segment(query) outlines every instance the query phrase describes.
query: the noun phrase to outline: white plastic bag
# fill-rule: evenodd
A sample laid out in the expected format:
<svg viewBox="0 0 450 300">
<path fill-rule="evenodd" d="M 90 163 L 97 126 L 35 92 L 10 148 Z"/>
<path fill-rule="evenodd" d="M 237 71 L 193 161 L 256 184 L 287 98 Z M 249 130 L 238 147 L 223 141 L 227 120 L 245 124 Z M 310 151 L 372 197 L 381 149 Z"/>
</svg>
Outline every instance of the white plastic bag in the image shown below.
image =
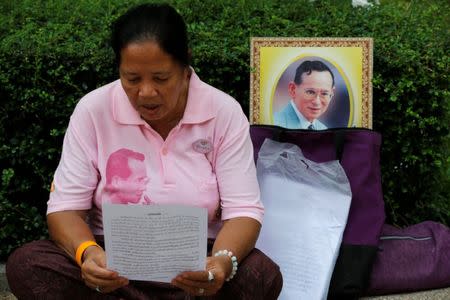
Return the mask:
<svg viewBox="0 0 450 300">
<path fill-rule="evenodd" d="M 306 299 L 310 300 L 327 298 L 328 288 L 333 270 L 338 254 L 350 206 L 351 198 L 350 184 L 344 170 L 337 160 L 323 163 L 316 163 L 305 158 L 299 147 L 288 143 L 281 143 L 266 139 L 261 147 L 257 162 L 257 171 L 261 192 L 262 201 L 265 207 L 264 223 L 256 246 L 269 256 L 280 266 L 284 281 L 282 290 L 279 299 Z"/>
</svg>

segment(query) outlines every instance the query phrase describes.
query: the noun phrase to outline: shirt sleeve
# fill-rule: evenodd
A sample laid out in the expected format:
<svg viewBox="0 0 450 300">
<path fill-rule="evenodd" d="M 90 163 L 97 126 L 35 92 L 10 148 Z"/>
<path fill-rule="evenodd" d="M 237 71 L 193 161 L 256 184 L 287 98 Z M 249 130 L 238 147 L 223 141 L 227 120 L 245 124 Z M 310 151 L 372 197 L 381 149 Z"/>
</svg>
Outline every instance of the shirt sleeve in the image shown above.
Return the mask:
<svg viewBox="0 0 450 300">
<path fill-rule="evenodd" d="M 96 162 L 96 142 L 94 126 L 88 110 L 79 103 L 71 117 L 64 139 L 61 157 L 59 164 L 55 172 L 53 180 L 52 187 L 47 205 L 47 214 L 60 211 L 71 210 L 89 210 L 92 206 L 93 194 L 97 186 L 99 175 Z"/>
<path fill-rule="evenodd" d="M 215 170 L 218 183 L 221 202 L 222 214 L 222 220 L 240 217 L 250 217 L 262 223 L 264 208 L 260 198 L 260 192 L 256 174 L 256 170 L 254 161 L 253 146 L 250 136 L 249 129 L 249 123 L 242 110 L 239 104 L 234 100 L 231 112 L 221 114 L 225 119 L 225 126 L 220 126 L 222 130 L 216 156 L 215 165 Z"/>
</svg>

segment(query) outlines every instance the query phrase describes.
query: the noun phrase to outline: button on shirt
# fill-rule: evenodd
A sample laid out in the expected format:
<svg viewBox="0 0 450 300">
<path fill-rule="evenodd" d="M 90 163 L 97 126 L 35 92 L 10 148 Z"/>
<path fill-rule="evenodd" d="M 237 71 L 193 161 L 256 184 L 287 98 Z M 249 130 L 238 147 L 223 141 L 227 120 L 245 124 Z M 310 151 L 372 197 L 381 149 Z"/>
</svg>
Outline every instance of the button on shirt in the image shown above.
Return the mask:
<svg viewBox="0 0 450 300">
<path fill-rule="evenodd" d="M 179 123 L 169 134 L 165 140 L 144 121 L 130 103 L 119 80 L 115 81 L 88 94 L 80 100 L 71 117 L 64 141 L 61 159 L 54 176 L 54 189 L 50 194 L 47 213 L 68 210 L 90 210 L 89 222 L 94 234 L 103 234 L 101 211 L 101 201 L 129 204 L 183 204 L 208 208 L 209 237 L 215 237 L 222 220 L 238 217 L 251 217 L 261 222 L 264 210 L 260 198 L 253 156 L 253 148 L 249 134 L 249 124 L 238 102 L 228 95 L 203 82 L 192 71 L 187 102 L 183 117 Z"/>
</svg>

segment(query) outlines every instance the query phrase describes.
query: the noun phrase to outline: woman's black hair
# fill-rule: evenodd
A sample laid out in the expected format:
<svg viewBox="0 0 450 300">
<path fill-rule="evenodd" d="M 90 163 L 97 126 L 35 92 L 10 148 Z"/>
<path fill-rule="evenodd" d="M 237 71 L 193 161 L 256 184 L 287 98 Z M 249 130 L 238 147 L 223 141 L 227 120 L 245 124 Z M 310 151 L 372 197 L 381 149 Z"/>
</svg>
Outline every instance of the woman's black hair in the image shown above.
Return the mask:
<svg viewBox="0 0 450 300">
<path fill-rule="evenodd" d="M 171 6 L 167 4 L 143 4 L 130 9 L 113 23 L 111 29 L 111 45 L 114 52 L 117 64 L 120 65 L 121 55 L 121 50 L 131 43 L 149 41 L 153 41 L 157 42 L 160 48 L 171 56 L 183 66 L 188 66 L 190 62 L 187 32 L 186 25 L 181 15 Z"/>
</svg>

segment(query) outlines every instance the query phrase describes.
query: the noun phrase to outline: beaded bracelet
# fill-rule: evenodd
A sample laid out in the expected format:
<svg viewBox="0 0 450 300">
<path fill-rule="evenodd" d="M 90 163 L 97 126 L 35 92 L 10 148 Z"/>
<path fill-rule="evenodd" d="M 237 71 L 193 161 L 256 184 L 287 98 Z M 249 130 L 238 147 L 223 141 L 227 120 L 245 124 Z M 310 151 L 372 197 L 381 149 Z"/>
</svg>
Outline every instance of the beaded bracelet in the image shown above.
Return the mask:
<svg viewBox="0 0 450 300">
<path fill-rule="evenodd" d="M 227 281 L 230 281 L 236 274 L 238 266 L 238 264 L 236 256 L 234 256 L 232 252 L 228 250 L 218 250 L 214 255 L 215 257 L 220 256 L 226 256 L 230 257 L 232 265 L 232 269 L 231 273 L 228 278 L 224 279 Z"/>
</svg>

